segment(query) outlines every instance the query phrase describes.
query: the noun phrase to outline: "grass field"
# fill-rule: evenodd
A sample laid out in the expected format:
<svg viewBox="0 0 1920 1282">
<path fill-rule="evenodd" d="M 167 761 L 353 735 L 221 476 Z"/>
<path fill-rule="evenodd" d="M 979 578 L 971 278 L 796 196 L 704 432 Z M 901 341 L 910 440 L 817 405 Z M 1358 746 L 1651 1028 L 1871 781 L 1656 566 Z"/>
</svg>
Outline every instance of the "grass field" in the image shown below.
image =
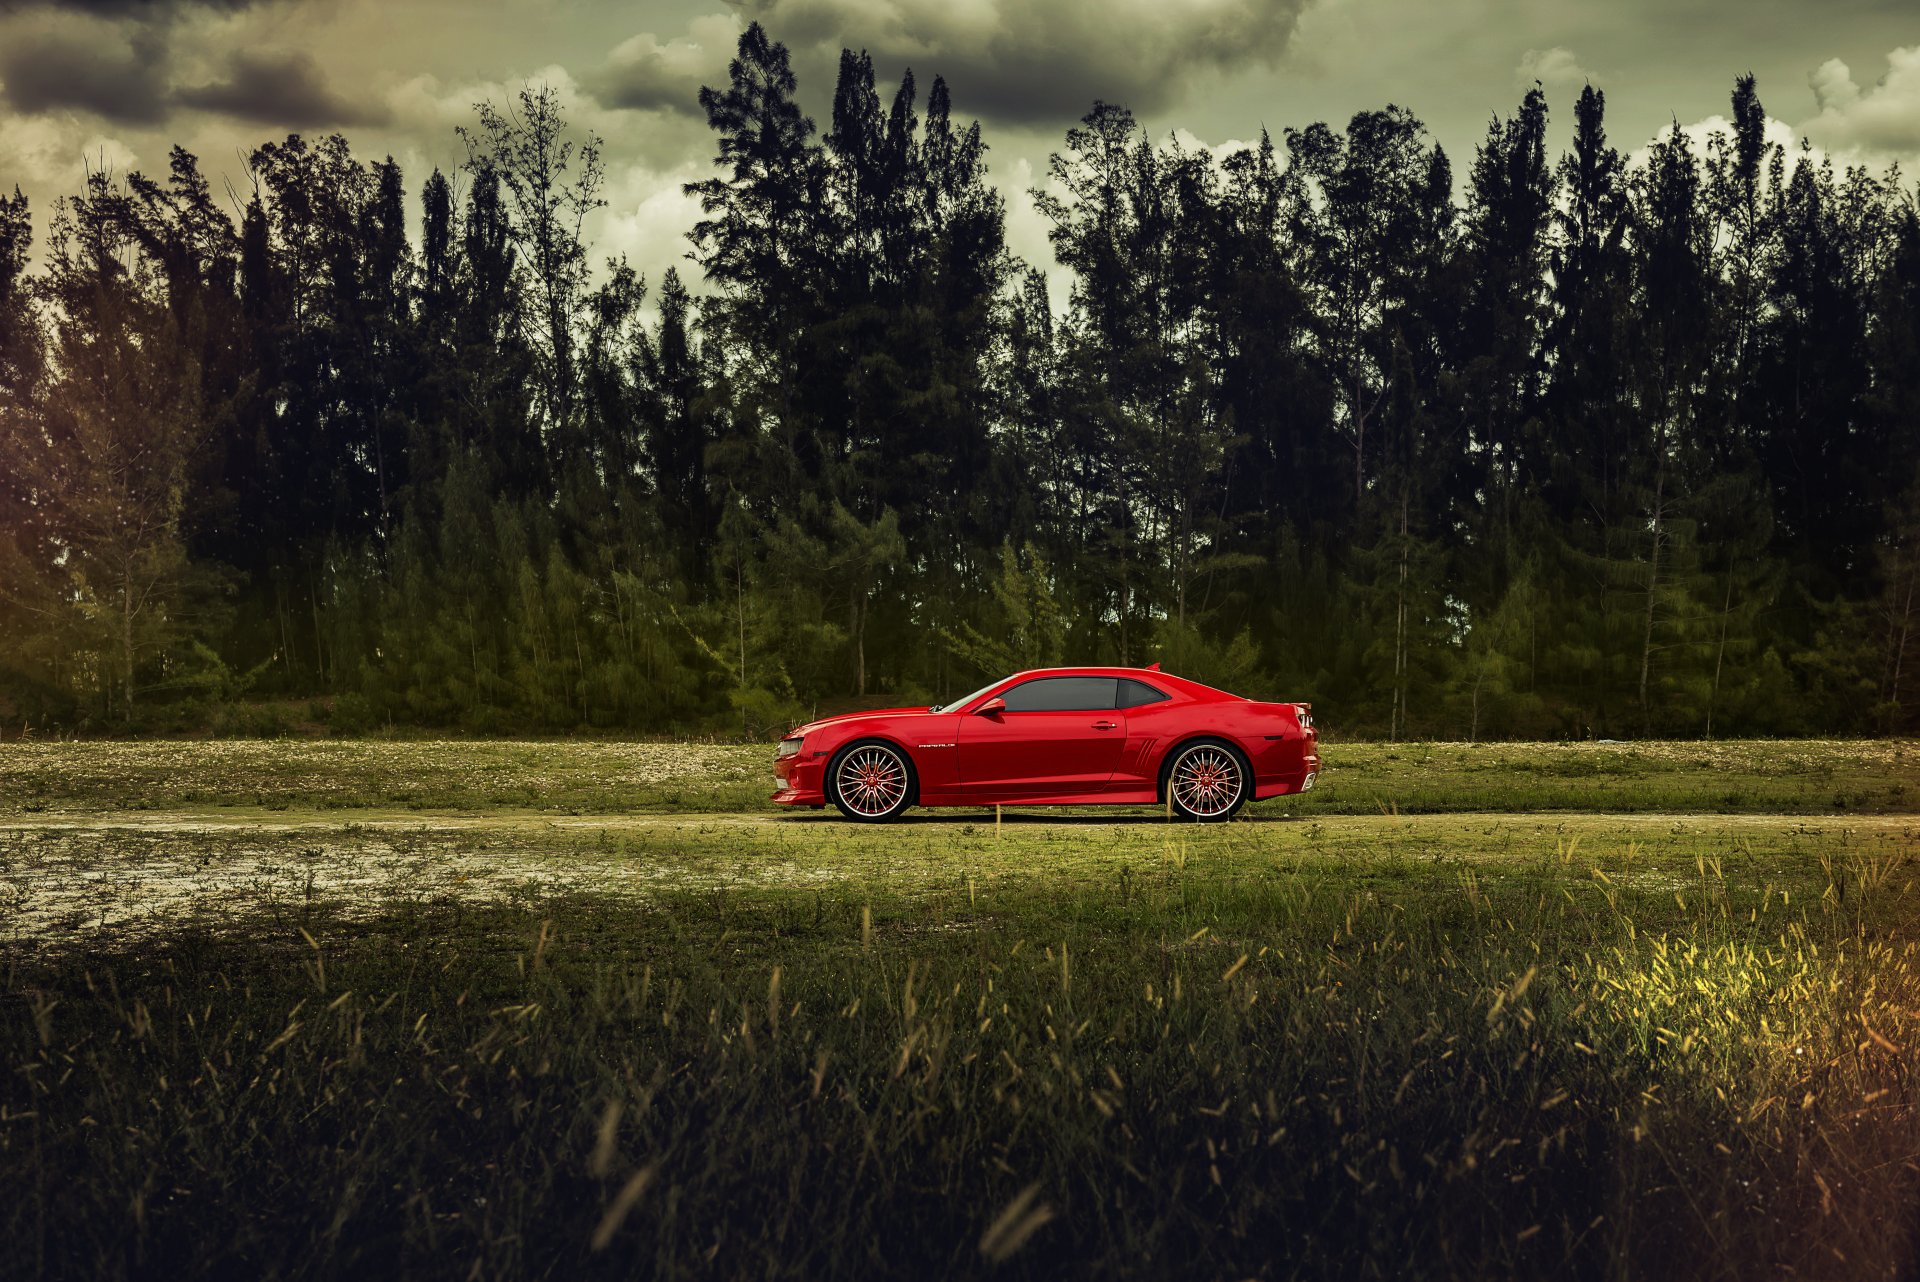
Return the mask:
<svg viewBox="0 0 1920 1282">
<path fill-rule="evenodd" d="M 929 812 L 881 829 L 766 806 L 768 751 L 716 745 L 214 743 L 0 746 L 0 1275 L 28 1277 L 918 1277 L 1920 1277 L 1920 748 L 1912 743 L 1331 746 L 1326 789 L 1207 828 L 1136 812 Z"/>
<path fill-rule="evenodd" d="M 246 740 L 23 743 L 0 744 L 0 814 L 70 810 L 285 808 L 474 811 L 521 809 L 589 814 L 699 811 L 773 811 L 770 746 L 588 742 Z M 1920 810 L 1920 741 L 1845 741 L 1589 744 L 1321 744 L 1326 773 L 1311 799 L 1262 805 L 1319 815 L 1397 812 L 1553 811 L 1767 813 L 1906 813 Z"/>
</svg>

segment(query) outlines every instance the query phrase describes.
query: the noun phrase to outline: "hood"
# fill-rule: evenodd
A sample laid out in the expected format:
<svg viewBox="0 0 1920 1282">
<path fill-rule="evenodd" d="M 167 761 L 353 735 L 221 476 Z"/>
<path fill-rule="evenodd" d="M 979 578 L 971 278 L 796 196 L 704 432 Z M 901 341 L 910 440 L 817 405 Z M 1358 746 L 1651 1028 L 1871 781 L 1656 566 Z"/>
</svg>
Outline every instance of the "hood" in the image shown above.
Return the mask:
<svg viewBox="0 0 1920 1282">
<path fill-rule="evenodd" d="M 930 707 L 922 706 L 864 710 L 819 719 L 802 724 L 790 731 L 785 737 L 790 738 L 804 735 L 828 726 L 869 718 L 919 714 L 924 715 L 931 711 Z"/>
</svg>

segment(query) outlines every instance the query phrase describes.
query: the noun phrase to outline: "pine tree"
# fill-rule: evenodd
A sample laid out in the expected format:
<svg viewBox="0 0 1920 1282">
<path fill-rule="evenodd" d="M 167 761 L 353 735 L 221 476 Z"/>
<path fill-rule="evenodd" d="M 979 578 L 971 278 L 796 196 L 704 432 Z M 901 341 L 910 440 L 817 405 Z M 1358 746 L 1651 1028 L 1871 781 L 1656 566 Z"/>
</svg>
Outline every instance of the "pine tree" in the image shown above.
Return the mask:
<svg viewBox="0 0 1920 1282">
<path fill-rule="evenodd" d="M 1682 513 L 1693 477 L 1688 449 L 1698 438 L 1696 427 L 1710 347 L 1711 301 L 1707 259 L 1708 235 L 1701 198 L 1701 179 L 1689 141 L 1677 125 L 1653 147 L 1651 159 L 1634 192 L 1637 297 L 1640 319 L 1633 392 L 1645 444 L 1640 469 L 1631 484 L 1644 533 L 1631 559 L 1630 582 L 1639 614 L 1635 693 L 1643 733 L 1651 733 L 1655 722 L 1653 696 L 1661 687 L 1655 665 L 1677 654 L 1692 612 L 1685 577 L 1696 548 Z"/>
<path fill-rule="evenodd" d="M 44 373 L 44 339 L 27 272 L 32 244 L 32 223 L 27 199 L 16 188 L 11 198 L 0 199 L 0 430 L 9 434 L 9 448 L 0 452 L 0 460 L 17 459 L 31 448 L 39 390 Z M 0 531 L 26 532 L 31 508 L 31 494 L 14 468 L 0 464 Z"/>
<path fill-rule="evenodd" d="M 1547 234 L 1555 196 L 1555 175 L 1544 150 L 1547 110 L 1543 93 L 1536 84 L 1513 117 L 1493 122 L 1473 164 L 1467 218 L 1471 281 L 1458 358 L 1470 451 L 1479 462 L 1478 476 L 1461 489 L 1481 526 L 1476 559 L 1492 576 L 1479 590 L 1483 601 L 1497 599 L 1504 590 L 1504 577 L 1515 554 L 1516 510 L 1546 470 L 1536 428 L 1544 366 L 1541 343 L 1548 294 Z"/>
<path fill-rule="evenodd" d="M 1392 314 L 1405 298 L 1404 267 L 1412 261 L 1431 167 L 1422 122 L 1401 107 L 1355 114 L 1342 137 L 1320 124 L 1286 134 L 1293 178 L 1288 229 L 1321 313 L 1322 361 L 1336 392 L 1334 427 L 1350 451 L 1352 514 L 1363 504 L 1376 440 L 1369 444 L 1376 417 L 1387 395 L 1393 338 Z"/>
</svg>

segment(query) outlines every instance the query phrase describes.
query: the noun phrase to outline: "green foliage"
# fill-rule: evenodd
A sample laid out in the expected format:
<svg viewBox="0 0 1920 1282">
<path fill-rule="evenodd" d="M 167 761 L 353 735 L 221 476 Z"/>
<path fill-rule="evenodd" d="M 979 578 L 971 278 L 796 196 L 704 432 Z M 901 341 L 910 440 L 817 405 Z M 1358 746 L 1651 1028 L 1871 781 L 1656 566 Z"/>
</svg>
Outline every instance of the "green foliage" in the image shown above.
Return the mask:
<svg viewBox="0 0 1920 1282">
<path fill-rule="evenodd" d="M 357 692 L 347 692 L 334 699 L 328 710 L 327 722 L 330 728 L 341 735 L 354 736 L 363 735 L 377 725 L 379 720 L 378 713 L 373 704 L 367 697 Z"/>
<path fill-rule="evenodd" d="M 1067 616 L 1057 600 L 1052 571 L 1032 543 L 1022 545 L 1017 552 L 1010 541 L 1000 548 L 1000 575 L 989 585 L 994 608 L 986 621 L 989 632 L 963 622 L 958 635 L 948 635 L 947 644 L 950 650 L 979 674 L 989 679 L 996 675 L 1058 665 L 1064 662 L 1068 625 Z"/>
<path fill-rule="evenodd" d="M 1249 629 L 1222 641 L 1215 641 L 1196 624 L 1183 625 L 1175 619 L 1162 619 L 1156 627 L 1154 655 L 1163 669 L 1175 672 L 1219 689 L 1249 693 L 1250 698 L 1268 682 L 1262 668 L 1259 650 Z M 1270 692 L 1276 698 L 1286 697 L 1278 692 Z"/>
<path fill-rule="evenodd" d="M 161 176 L 94 177 L 58 210 L 37 271 L 25 200 L 0 197 L 0 673 L 67 726 L 188 729 L 238 698 L 356 700 L 346 723 L 483 731 L 689 728 L 755 735 L 798 711 L 949 695 L 990 674 L 1065 660 L 1162 663 L 1217 684 L 1315 701 L 1325 725 L 1391 738 L 1901 732 L 1919 717 L 1913 499 L 1920 461 L 1920 221 L 1902 184 L 1769 145 L 1753 78 L 1734 83 L 1728 130 L 1699 144 L 1673 129 L 1632 166 L 1608 141 L 1602 93 L 1578 94 L 1570 152 L 1552 158 L 1546 92 L 1529 90 L 1458 169 L 1405 106 L 1290 129 L 1223 158 L 1150 136 L 1123 105 L 1101 102 L 1067 132 L 1036 198 L 1065 287 L 1011 256 L 980 127 L 957 116 L 950 88 L 845 50 L 826 123 L 806 118 L 790 51 L 750 22 L 724 80 L 700 93 L 717 151 L 689 237 L 702 288 L 597 257 L 582 228 L 606 200 L 598 139 L 570 124 L 560 91 L 535 85 L 465 127 L 461 183 L 427 176 L 415 220 L 398 164 L 357 158 L 345 137 L 285 137 L 252 152 L 256 189 L 235 221 L 184 149 Z"/>
<path fill-rule="evenodd" d="M 1528 724 L 1540 701 L 1529 691 L 1535 633 L 1547 604 L 1535 586 L 1534 571 L 1529 563 L 1516 574 L 1496 608 L 1485 619 L 1463 621 L 1464 634 L 1459 643 L 1460 656 L 1450 694 L 1454 713 L 1452 725 L 1465 727 L 1468 742 L 1476 741 L 1485 724 Z"/>
<path fill-rule="evenodd" d="M 756 685 L 737 689 L 730 693 L 729 701 L 738 719 L 742 736 L 751 740 L 764 740 L 782 735 L 794 726 L 807 719 L 806 711 L 793 697 L 790 690 L 778 690 Z"/>
</svg>

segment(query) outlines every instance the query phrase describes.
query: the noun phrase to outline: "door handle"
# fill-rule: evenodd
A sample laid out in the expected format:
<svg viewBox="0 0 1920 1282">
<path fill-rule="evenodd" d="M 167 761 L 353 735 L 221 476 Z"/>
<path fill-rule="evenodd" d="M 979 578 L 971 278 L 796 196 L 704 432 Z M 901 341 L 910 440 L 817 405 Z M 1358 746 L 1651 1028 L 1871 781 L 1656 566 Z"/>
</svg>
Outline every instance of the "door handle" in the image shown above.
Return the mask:
<svg viewBox="0 0 1920 1282">
<path fill-rule="evenodd" d="M 1093 723 L 1093 728 L 1100 730 L 1107 730 L 1116 728 L 1116 723 L 1107 720 L 1104 720 Z"/>
</svg>

